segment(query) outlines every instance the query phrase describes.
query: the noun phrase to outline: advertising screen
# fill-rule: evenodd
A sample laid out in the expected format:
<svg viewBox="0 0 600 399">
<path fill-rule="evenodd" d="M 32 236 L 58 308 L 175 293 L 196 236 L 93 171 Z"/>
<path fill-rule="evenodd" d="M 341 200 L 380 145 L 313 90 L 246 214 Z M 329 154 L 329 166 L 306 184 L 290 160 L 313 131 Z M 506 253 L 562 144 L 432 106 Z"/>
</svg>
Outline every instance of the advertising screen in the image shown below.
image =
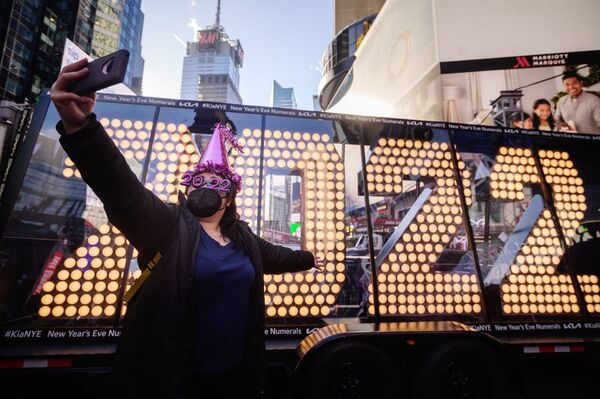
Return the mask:
<svg viewBox="0 0 600 399">
<path fill-rule="evenodd" d="M 561 131 L 600 134 L 600 65 L 598 61 L 600 51 L 586 51 L 582 52 L 528 55 L 488 59 L 442 62 L 440 66 L 441 72 L 442 95 L 445 121 L 486 125 L 494 125 L 552 131 Z"/>
</svg>

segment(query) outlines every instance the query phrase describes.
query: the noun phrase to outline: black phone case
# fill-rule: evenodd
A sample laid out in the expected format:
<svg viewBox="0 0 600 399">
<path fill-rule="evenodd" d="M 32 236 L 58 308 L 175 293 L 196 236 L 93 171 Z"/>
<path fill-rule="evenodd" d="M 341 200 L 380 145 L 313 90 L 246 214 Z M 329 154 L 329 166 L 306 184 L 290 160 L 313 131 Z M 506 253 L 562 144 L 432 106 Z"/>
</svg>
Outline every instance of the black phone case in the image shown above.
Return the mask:
<svg viewBox="0 0 600 399">
<path fill-rule="evenodd" d="M 115 52 L 99 58 L 88 63 L 86 67 L 89 69 L 89 73 L 83 78 L 75 82 L 69 87 L 69 91 L 79 95 L 83 95 L 97 91 L 116 84 L 121 83 L 124 79 L 128 63 L 130 52 L 124 48 Z"/>
</svg>

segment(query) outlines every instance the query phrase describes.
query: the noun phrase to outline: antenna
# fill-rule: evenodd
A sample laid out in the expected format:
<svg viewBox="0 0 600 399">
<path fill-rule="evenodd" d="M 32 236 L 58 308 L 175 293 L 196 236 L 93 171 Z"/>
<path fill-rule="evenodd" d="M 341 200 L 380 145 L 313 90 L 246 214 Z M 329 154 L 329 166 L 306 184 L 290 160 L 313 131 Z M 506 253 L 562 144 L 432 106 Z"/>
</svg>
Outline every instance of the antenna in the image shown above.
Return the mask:
<svg viewBox="0 0 600 399">
<path fill-rule="evenodd" d="M 217 4 L 216 21 L 215 25 L 218 26 L 220 25 L 220 18 L 221 4 L 221 0 L 218 0 Z"/>
</svg>

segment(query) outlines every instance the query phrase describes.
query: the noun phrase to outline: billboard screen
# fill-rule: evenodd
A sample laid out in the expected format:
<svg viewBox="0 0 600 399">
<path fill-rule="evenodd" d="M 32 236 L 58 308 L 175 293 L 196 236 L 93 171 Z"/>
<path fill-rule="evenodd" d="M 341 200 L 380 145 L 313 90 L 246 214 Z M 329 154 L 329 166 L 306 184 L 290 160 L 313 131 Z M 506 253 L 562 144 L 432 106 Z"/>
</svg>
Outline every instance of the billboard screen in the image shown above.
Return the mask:
<svg viewBox="0 0 600 399">
<path fill-rule="evenodd" d="M 600 66 L 598 62 L 600 51 L 585 51 L 581 52 L 527 55 L 488 59 L 445 62 L 440 63 L 444 117 L 444 121 L 488 125 L 498 125 L 497 113 L 507 112 L 506 124 L 502 126 L 545 130 L 600 134 Z M 504 101 L 505 105 L 500 108 L 499 103 Z"/>
</svg>

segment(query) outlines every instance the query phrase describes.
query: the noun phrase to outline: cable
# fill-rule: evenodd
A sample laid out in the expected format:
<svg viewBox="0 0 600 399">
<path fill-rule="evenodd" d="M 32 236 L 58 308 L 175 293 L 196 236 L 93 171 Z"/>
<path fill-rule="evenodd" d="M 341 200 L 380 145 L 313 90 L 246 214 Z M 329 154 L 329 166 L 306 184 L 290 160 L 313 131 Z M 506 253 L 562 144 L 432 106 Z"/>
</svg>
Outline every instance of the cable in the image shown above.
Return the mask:
<svg viewBox="0 0 600 399">
<path fill-rule="evenodd" d="M 532 86 L 549 80 L 554 79 L 563 75 L 565 73 L 560 73 L 560 74 L 550 77 L 541 80 L 533 83 L 516 88 L 514 91 L 518 91 L 524 88 Z M 489 113 L 487 113 L 482 119 L 481 117 L 481 122 L 485 121 L 493 112 L 495 110 L 492 108 Z M 591 66 L 589 64 L 585 64 L 585 65 L 575 69 L 575 71 Z"/>
<path fill-rule="evenodd" d="M 544 82 L 549 80 L 554 79 L 563 75 L 565 73 L 562 73 L 557 75 L 543 79 L 539 81 L 526 85 L 517 88 L 514 90 L 520 90 L 524 88 L 532 86 L 536 84 Z M 582 66 L 574 70 L 576 71 L 591 66 L 588 64 L 586 64 Z"/>
</svg>

